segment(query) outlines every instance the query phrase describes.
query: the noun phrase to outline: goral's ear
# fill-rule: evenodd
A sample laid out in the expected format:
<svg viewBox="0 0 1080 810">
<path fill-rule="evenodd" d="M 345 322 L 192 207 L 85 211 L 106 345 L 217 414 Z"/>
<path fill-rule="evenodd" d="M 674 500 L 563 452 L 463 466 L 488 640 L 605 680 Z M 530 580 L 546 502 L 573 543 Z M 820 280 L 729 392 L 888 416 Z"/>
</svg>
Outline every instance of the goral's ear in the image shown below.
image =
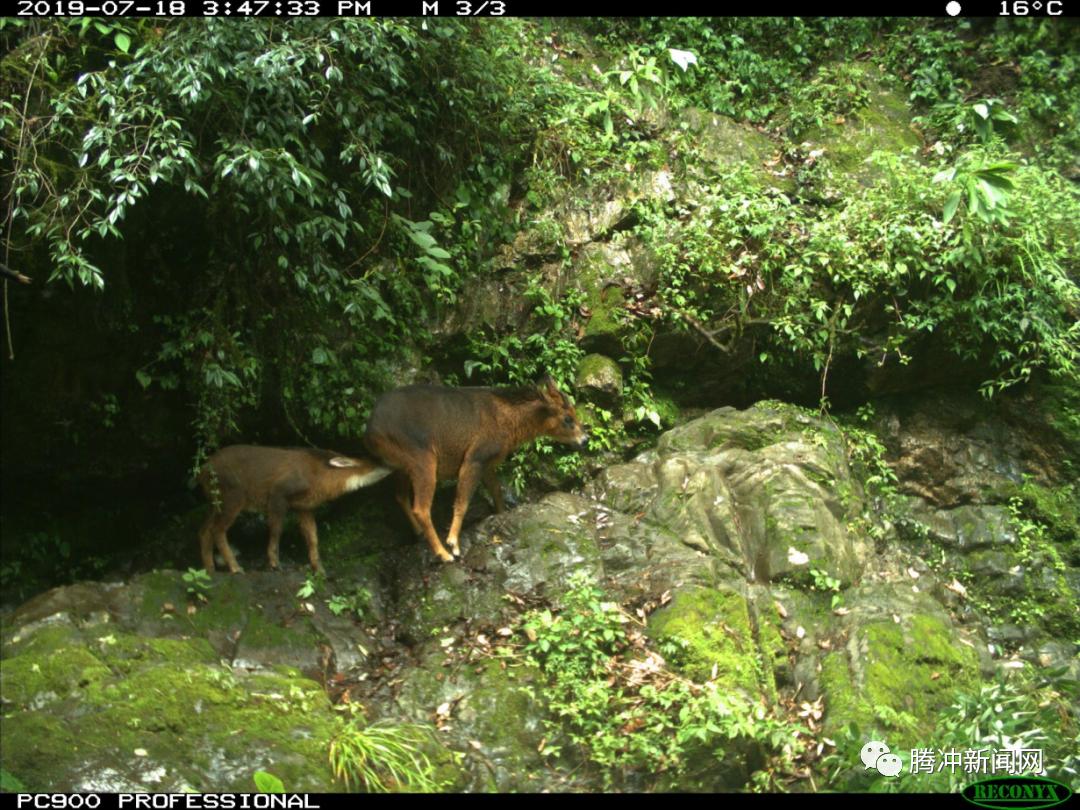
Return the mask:
<svg viewBox="0 0 1080 810">
<path fill-rule="evenodd" d="M 536 384 L 538 389 L 554 396 L 558 395 L 558 388 L 556 382 L 549 373 L 545 373 L 537 380 Z"/>
</svg>

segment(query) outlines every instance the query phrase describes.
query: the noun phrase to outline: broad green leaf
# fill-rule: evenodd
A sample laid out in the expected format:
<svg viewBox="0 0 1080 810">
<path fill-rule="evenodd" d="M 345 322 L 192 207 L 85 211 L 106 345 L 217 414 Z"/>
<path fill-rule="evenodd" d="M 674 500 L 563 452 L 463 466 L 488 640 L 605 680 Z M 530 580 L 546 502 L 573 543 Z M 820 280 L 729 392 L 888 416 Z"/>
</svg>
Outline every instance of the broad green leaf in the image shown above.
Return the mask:
<svg viewBox="0 0 1080 810">
<path fill-rule="evenodd" d="M 961 194 L 960 190 L 955 190 L 950 194 L 945 203 L 943 219 L 945 224 L 949 223 L 955 214 L 961 198 Z"/>
<path fill-rule="evenodd" d="M 253 775 L 254 782 L 259 792 L 266 793 L 284 793 L 284 786 L 281 779 L 265 771 L 256 771 Z"/>
<path fill-rule="evenodd" d="M 1014 183 L 1008 178 L 1000 174 L 989 172 L 980 172 L 979 176 L 980 180 L 1001 189 L 1008 191 L 1014 189 Z"/>
<path fill-rule="evenodd" d="M 441 262 L 437 262 L 426 256 L 420 256 L 417 260 L 422 266 L 439 274 L 445 276 L 449 276 L 453 275 L 452 269 Z"/>
<path fill-rule="evenodd" d="M 1003 199 L 997 190 L 982 177 L 977 181 L 980 190 L 987 202 L 987 206 L 992 209 L 997 207 L 999 201 Z"/>
<path fill-rule="evenodd" d="M 410 239 L 420 247 L 427 251 L 437 246 L 437 242 L 431 235 L 410 227 L 406 232 Z"/>
</svg>

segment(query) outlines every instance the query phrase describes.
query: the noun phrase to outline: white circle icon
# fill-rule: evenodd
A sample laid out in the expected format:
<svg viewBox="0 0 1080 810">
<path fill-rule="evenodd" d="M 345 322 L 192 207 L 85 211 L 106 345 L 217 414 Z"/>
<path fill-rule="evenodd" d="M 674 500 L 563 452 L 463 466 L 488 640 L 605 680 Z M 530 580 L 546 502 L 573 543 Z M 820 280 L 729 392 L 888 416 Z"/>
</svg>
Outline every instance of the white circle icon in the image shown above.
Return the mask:
<svg viewBox="0 0 1080 810">
<path fill-rule="evenodd" d="M 898 755 L 891 753 L 886 753 L 879 756 L 876 762 L 876 768 L 881 775 L 888 777 L 895 777 L 899 775 L 902 770 L 902 761 Z"/>
<path fill-rule="evenodd" d="M 946 12 L 951 16 L 957 16 L 962 10 L 959 2 L 956 2 L 956 0 L 951 0 L 946 6 Z"/>
<path fill-rule="evenodd" d="M 887 744 L 881 741 L 870 741 L 863 746 L 859 756 L 867 769 L 875 768 L 878 758 L 884 754 L 888 754 L 890 750 Z"/>
</svg>

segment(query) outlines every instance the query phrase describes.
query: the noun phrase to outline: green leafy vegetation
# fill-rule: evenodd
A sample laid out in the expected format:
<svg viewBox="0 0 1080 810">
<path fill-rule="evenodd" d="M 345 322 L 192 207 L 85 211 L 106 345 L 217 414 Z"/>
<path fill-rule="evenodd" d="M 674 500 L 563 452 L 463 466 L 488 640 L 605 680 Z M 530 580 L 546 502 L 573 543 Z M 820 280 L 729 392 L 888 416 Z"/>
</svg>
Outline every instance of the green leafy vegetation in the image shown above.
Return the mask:
<svg viewBox="0 0 1080 810">
<path fill-rule="evenodd" d="M 0 790 L 5 792 L 18 793 L 26 792 L 26 787 L 17 777 L 5 770 L 0 769 Z"/>
<path fill-rule="evenodd" d="M 186 592 L 189 600 L 196 602 L 203 603 L 208 602 L 209 589 L 212 583 L 211 577 L 205 570 L 201 569 L 189 568 L 181 577 L 186 587 Z"/>
<path fill-rule="evenodd" d="M 522 622 L 526 653 L 550 680 L 545 693 L 553 719 L 548 722 L 548 735 L 542 753 L 557 760 L 560 756 L 579 757 L 600 772 L 607 788 L 658 789 L 677 784 L 715 790 L 724 784 L 724 768 L 737 767 L 727 760 L 730 751 L 765 751 L 766 758 L 753 781 L 764 788 L 782 779 L 798 746 L 798 729 L 743 696 L 729 694 L 714 681 L 696 682 L 672 673 L 659 653 L 650 649 L 618 605 L 604 600 L 604 594 L 584 572 L 572 574 L 561 613 L 539 610 L 527 614 Z M 684 651 L 671 639 L 660 646 L 663 652 L 676 660 Z"/>
<path fill-rule="evenodd" d="M 331 742 L 329 751 L 330 761 L 335 778 L 342 781 L 348 789 L 362 789 L 366 792 L 435 792 L 449 786 L 428 751 L 436 745 L 430 729 L 415 725 L 372 724 L 364 727 L 349 722 L 342 727 Z"/>
<path fill-rule="evenodd" d="M 701 152 L 697 137 L 670 124 L 690 107 L 769 127 L 778 166 L 799 179 L 795 196 L 759 182 L 756 166 L 729 167 L 691 182 L 692 209 L 642 200 L 630 208 L 631 233 L 659 260 L 658 277 L 641 287 L 632 311 L 614 306 L 626 408 L 598 419 L 601 448 L 664 425 L 663 397 L 653 388 L 650 349 L 659 330 L 704 334 L 724 352 L 752 350 L 761 377 L 816 374 L 822 401 L 830 402 L 830 370 L 851 359 L 903 366 L 938 344 L 979 369 L 988 395 L 1045 371 L 1060 380 L 1076 372 L 1076 195 L 1054 170 L 1080 130 L 1075 29 L 1029 19 L 941 26 L 872 19 L 676 19 L 560 23 L 524 21 L 291 20 L 281 25 L 238 26 L 226 20 L 149 20 L 118 24 L 70 19 L 4 21 L 0 129 L 8 176 L 12 250 L 36 254 L 51 281 L 101 291 L 103 333 L 137 337 L 98 403 L 92 428 L 94 436 L 129 429 L 148 405 L 187 410 L 193 470 L 216 445 L 264 427 L 325 445 L 360 434 L 371 400 L 410 367 L 433 365 L 447 382 L 522 384 L 543 369 L 568 385 L 584 352 L 579 337 L 591 318 L 582 290 L 529 265 L 522 274 L 523 319 L 482 324 L 444 345 L 439 324 L 492 273 L 495 250 L 520 234 L 541 237 L 566 273 L 577 259 L 557 207 L 582 203 L 642 172 L 663 168 L 687 181 Z M 817 204 L 837 155 L 807 157 L 795 144 L 805 133 L 868 117 L 884 76 L 926 114 L 919 120 L 936 152 L 879 155 L 873 185 L 828 207 Z M 580 472 L 578 459 L 559 461 L 562 476 Z M 1031 153 L 1035 125 L 1045 152 Z M 987 65 L 1001 81 L 984 87 Z"/>
<path fill-rule="evenodd" d="M 354 434 L 363 427 L 364 408 L 384 386 L 405 336 L 423 338 L 428 316 L 454 297 L 464 275 L 463 262 L 504 227 L 505 202 L 499 201 L 524 133 L 524 111 L 509 95 L 522 69 L 511 50 L 518 23 L 471 29 L 453 22 L 351 21 L 343 25 L 314 20 L 277 27 L 232 25 L 229 20 L 136 22 L 125 30 L 122 50 L 115 29 L 70 20 L 5 22 L 4 83 L 12 89 L 0 108 L 4 152 L 11 160 L 11 214 L 25 241 L 47 249 L 52 280 L 110 290 L 110 280 L 123 288 L 110 307 L 111 326 L 141 335 L 135 382 L 149 393 L 179 391 L 193 405 L 197 460 L 225 436 L 242 434 L 268 389 L 299 429 L 327 435 Z M 141 244 L 140 229 L 158 222 L 153 248 L 136 267 L 125 263 L 123 244 Z"/>
<path fill-rule="evenodd" d="M 368 588 L 357 585 L 350 594 L 334 594 L 327 602 L 328 609 L 335 615 L 350 614 L 362 621 L 370 613 L 372 594 Z"/>
<path fill-rule="evenodd" d="M 947 751 L 985 751 L 991 760 L 995 752 L 1019 749 L 1041 749 L 1045 776 L 1069 784 L 1075 791 L 1080 785 L 1080 758 L 1077 754 L 1080 738 L 1075 721 L 1067 707 L 1077 699 L 1078 683 L 1058 670 L 1038 674 L 1020 673 L 957 695 L 955 700 L 937 717 L 933 734 L 919 741 L 918 749 L 932 752 L 937 763 Z M 911 773 L 911 749 L 893 748 L 903 762 L 903 775 L 898 779 L 880 779 L 872 770 L 868 775 L 859 759 L 859 751 L 867 740 L 878 738 L 879 732 L 850 725 L 838 735 L 836 751 L 822 759 L 830 786 L 842 790 L 872 790 L 885 792 L 956 793 L 978 778 L 961 768 L 946 767 Z M 903 726 L 905 717 L 886 711 L 886 716 Z"/>
<path fill-rule="evenodd" d="M 1006 614 L 1010 621 L 1020 624 L 1039 624 L 1056 637 L 1075 641 L 1080 639 L 1080 616 L 1067 580 L 1067 558 L 1075 563 L 1080 539 L 1080 527 L 1077 522 L 1075 485 L 1067 485 L 1051 491 L 1027 480 L 1008 501 L 1009 524 L 1017 539 L 1017 546 L 1013 553 L 1014 558 L 1024 572 L 1028 586 L 1020 599 L 993 599 L 985 606 L 994 615 Z"/>
</svg>

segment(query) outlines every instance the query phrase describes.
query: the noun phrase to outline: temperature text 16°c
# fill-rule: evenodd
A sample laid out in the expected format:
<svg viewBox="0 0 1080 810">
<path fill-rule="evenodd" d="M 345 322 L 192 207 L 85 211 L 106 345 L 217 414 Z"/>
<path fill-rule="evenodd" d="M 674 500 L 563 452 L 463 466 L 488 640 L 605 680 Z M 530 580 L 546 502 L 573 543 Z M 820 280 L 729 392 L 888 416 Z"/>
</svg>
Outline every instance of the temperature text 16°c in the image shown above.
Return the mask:
<svg viewBox="0 0 1080 810">
<path fill-rule="evenodd" d="M 1001 0 L 999 16 L 1029 16 L 1033 14 L 1044 13 L 1048 16 L 1059 16 L 1064 13 L 1063 0 L 1010 0 Z"/>
</svg>

